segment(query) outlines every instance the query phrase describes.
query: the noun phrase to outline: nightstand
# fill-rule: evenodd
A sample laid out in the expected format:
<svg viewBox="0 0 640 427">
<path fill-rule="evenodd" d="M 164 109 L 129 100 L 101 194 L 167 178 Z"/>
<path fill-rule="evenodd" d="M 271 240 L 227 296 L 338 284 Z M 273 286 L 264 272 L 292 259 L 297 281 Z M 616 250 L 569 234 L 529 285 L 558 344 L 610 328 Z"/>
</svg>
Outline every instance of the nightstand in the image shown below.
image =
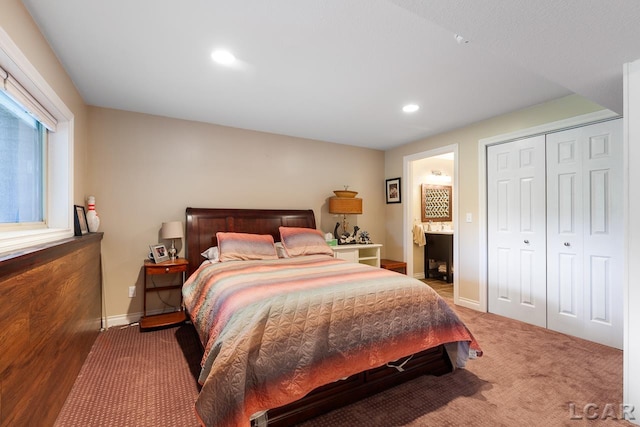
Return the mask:
<svg viewBox="0 0 640 427">
<path fill-rule="evenodd" d="M 157 328 L 180 324 L 186 320 L 186 316 L 183 310 L 153 315 L 147 315 L 147 306 L 146 301 L 148 292 L 166 291 L 176 289 L 180 289 L 184 283 L 187 270 L 189 264 L 187 260 L 183 258 L 157 263 L 149 260 L 145 260 L 144 265 L 144 270 L 143 315 L 139 322 L 141 330 Z M 147 287 L 148 280 L 154 280 L 149 276 L 160 275 L 166 275 L 168 274 L 180 274 L 180 284 L 152 287 Z"/>
<path fill-rule="evenodd" d="M 330 246 L 334 253 L 334 257 L 352 262 L 366 264 L 377 267 L 380 267 L 380 250 L 383 244 L 349 244 L 345 245 Z"/>
</svg>

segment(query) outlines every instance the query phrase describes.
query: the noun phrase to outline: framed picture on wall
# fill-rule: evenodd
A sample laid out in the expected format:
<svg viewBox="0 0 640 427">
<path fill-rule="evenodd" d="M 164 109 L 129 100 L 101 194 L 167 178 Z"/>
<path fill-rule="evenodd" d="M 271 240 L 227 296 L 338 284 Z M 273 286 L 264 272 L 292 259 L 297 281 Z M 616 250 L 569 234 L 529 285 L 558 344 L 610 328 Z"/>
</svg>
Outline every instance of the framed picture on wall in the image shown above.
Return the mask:
<svg viewBox="0 0 640 427">
<path fill-rule="evenodd" d="M 452 187 L 450 186 L 422 184 L 421 207 L 421 221 L 424 222 L 432 221 L 441 222 L 448 222 L 452 221 Z"/>
<path fill-rule="evenodd" d="M 399 176 L 398 178 L 386 179 L 386 204 L 395 203 L 401 203 L 401 179 Z"/>
<path fill-rule="evenodd" d="M 84 206 L 78 205 L 74 205 L 74 236 L 81 236 L 89 233 L 88 226 Z"/>
</svg>

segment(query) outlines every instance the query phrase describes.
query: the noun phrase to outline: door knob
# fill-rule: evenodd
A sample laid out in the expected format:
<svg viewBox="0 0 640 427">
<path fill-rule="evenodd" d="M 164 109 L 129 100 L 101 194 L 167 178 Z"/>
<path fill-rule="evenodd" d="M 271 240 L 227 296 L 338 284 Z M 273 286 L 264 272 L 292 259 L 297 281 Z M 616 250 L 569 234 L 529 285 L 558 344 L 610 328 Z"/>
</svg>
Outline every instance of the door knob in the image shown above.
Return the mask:
<svg viewBox="0 0 640 427">
<path fill-rule="evenodd" d="M 564 246 L 566 247 L 570 247 L 571 246 L 569 242 L 564 242 Z"/>
<path fill-rule="evenodd" d="M 524 242 L 525 244 L 529 244 L 530 243 L 528 239 L 525 239 Z"/>
</svg>

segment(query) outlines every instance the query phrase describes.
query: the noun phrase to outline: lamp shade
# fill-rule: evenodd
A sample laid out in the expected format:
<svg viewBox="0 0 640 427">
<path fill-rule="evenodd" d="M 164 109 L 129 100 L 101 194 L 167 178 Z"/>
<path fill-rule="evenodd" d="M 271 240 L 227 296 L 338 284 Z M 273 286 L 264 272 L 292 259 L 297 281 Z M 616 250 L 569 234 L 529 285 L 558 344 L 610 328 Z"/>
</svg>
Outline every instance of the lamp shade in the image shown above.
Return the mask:
<svg viewBox="0 0 640 427">
<path fill-rule="evenodd" d="M 170 239 L 183 238 L 183 229 L 181 221 L 172 221 L 170 222 L 166 222 L 162 223 L 161 236 L 164 239 Z"/>
<path fill-rule="evenodd" d="M 335 214 L 362 214 L 362 199 L 360 198 L 331 197 L 329 200 L 329 212 Z"/>
</svg>

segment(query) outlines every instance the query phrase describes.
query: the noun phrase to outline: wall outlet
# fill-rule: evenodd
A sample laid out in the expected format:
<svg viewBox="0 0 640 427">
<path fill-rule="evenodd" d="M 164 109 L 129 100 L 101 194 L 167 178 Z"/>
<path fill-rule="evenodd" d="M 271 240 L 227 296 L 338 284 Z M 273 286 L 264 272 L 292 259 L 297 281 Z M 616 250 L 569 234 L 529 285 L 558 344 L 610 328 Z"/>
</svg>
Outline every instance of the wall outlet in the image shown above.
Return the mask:
<svg viewBox="0 0 640 427">
<path fill-rule="evenodd" d="M 136 296 L 136 286 L 130 286 L 129 289 L 129 297 L 132 298 Z"/>
<path fill-rule="evenodd" d="M 466 216 L 466 221 L 467 223 L 471 223 L 472 221 L 472 213 L 467 213 Z"/>
</svg>

